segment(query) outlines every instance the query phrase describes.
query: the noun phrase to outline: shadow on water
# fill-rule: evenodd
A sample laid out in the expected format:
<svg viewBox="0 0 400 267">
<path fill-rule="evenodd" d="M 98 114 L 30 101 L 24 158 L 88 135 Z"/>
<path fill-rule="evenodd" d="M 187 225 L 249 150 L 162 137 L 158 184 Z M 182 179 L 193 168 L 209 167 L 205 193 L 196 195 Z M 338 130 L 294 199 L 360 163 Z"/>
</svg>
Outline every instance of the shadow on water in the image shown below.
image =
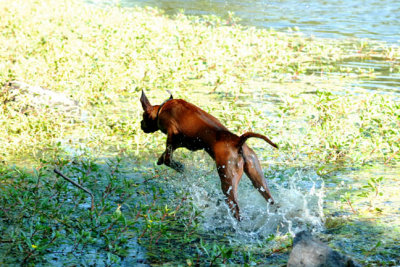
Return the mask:
<svg viewBox="0 0 400 267">
<path fill-rule="evenodd" d="M 359 262 L 363 262 L 365 265 L 380 266 L 397 266 L 399 263 L 400 248 L 399 244 L 400 240 L 398 237 L 399 231 L 398 227 L 389 227 L 381 225 L 372 218 L 371 219 L 351 220 L 341 225 L 331 229 L 326 230 L 319 234 L 320 238 L 334 246 L 335 248 L 343 253 L 350 255 Z"/>
<path fill-rule="evenodd" d="M 397 190 L 400 183 L 400 170 L 398 165 L 381 165 L 370 168 L 349 168 L 338 171 L 324 177 L 327 188 L 327 195 L 325 199 L 325 223 L 326 229 L 320 234 L 335 246 L 344 252 L 352 255 L 360 261 L 373 264 L 377 262 L 386 265 L 398 265 L 400 260 L 398 256 L 400 249 L 399 243 L 400 223 L 400 197 Z"/>
</svg>

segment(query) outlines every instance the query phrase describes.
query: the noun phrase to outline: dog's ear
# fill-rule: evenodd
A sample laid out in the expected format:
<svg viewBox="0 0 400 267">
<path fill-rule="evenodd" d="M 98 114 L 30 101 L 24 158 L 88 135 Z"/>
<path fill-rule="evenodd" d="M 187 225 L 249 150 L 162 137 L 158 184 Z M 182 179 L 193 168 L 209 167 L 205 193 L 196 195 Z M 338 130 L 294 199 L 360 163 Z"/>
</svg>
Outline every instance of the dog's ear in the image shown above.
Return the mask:
<svg viewBox="0 0 400 267">
<path fill-rule="evenodd" d="M 142 90 L 142 94 L 140 100 L 140 101 L 142 105 L 143 110 L 147 112 L 149 112 L 151 110 L 152 106 L 146 96 L 144 92 L 144 90 Z"/>
<path fill-rule="evenodd" d="M 170 94 L 170 96 L 168 100 L 172 100 L 173 98 L 172 94 L 169 90 L 165 90 Z"/>
</svg>

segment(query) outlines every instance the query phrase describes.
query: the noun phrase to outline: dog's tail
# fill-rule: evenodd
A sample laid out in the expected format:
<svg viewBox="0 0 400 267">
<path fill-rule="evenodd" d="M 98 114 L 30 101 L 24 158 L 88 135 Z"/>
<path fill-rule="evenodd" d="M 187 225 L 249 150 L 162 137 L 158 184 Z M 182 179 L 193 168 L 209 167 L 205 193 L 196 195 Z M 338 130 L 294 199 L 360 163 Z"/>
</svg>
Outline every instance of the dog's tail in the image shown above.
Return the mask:
<svg viewBox="0 0 400 267">
<path fill-rule="evenodd" d="M 247 139 L 252 137 L 259 138 L 264 140 L 272 146 L 276 148 L 278 148 L 278 146 L 265 136 L 263 135 L 251 132 L 247 132 L 245 133 L 239 137 L 239 140 L 237 144 L 237 147 L 240 149 Z"/>
</svg>

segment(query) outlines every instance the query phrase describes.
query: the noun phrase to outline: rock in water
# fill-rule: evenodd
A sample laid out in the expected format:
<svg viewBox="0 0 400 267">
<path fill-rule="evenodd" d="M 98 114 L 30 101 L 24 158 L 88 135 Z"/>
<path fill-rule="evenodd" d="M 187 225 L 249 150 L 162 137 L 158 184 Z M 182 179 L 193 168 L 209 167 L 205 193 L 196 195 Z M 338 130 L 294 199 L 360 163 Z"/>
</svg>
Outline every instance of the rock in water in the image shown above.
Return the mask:
<svg viewBox="0 0 400 267">
<path fill-rule="evenodd" d="M 361 266 L 355 262 L 347 256 L 342 255 L 317 239 L 312 236 L 310 232 L 306 231 L 302 231 L 297 233 L 294 239 L 292 252 L 291 252 L 287 266 L 290 267 L 343 267 Z"/>
</svg>

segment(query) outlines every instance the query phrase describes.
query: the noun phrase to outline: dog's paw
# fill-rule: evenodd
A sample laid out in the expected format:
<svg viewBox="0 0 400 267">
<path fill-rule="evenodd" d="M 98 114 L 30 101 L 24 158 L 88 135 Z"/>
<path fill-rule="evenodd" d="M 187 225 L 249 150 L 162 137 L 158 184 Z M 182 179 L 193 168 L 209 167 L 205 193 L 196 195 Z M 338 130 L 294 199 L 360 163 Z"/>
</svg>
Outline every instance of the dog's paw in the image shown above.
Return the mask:
<svg viewBox="0 0 400 267">
<path fill-rule="evenodd" d="M 162 154 L 159 158 L 157 162 L 157 165 L 161 165 L 164 164 L 164 154 Z"/>
<path fill-rule="evenodd" d="M 183 171 L 184 173 L 185 168 L 183 164 L 179 162 L 175 161 L 172 162 L 170 167 L 172 168 L 178 172 L 182 173 Z"/>
</svg>

